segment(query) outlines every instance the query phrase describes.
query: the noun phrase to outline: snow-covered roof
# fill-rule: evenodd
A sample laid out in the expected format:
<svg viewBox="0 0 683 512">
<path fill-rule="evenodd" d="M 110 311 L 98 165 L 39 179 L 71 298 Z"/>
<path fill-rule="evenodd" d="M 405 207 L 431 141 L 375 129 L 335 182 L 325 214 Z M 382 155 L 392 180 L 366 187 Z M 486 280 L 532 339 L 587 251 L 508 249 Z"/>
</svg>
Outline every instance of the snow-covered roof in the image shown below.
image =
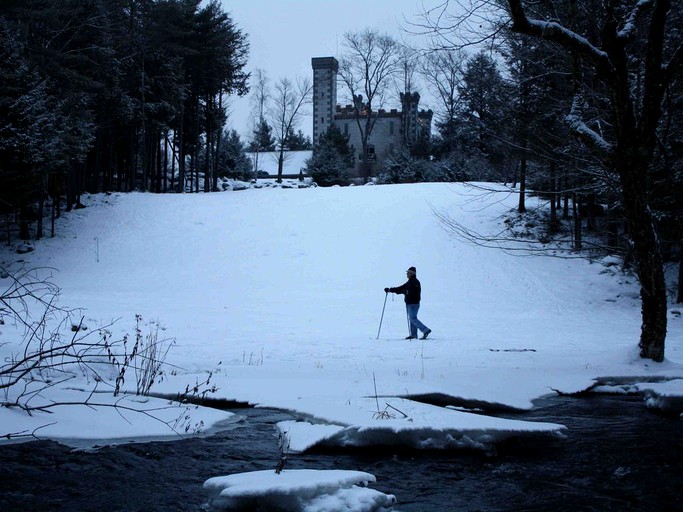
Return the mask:
<svg viewBox="0 0 683 512">
<path fill-rule="evenodd" d="M 302 150 L 298 151 L 286 151 L 284 161 L 283 174 L 288 175 L 298 174 L 306 165 L 306 160 L 312 156 L 312 150 Z M 278 164 L 279 152 L 274 151 L 270 152 L 262 152 L 258 153 L 258 170 L 266 171 L 269 175 L 274 176 L 278 174 Z M 252 162 L 255 163 L 256 153 L 246 153 Z"/>
</svg>

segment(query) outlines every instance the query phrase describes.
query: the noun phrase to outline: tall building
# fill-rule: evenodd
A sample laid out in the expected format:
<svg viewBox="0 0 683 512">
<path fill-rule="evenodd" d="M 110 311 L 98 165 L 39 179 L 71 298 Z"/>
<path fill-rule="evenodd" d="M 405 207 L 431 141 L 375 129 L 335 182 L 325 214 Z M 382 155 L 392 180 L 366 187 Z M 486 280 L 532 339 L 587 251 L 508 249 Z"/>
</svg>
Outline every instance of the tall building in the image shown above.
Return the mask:
<svg viewBox="0 0 683 512">
<path fill-rule="evenodd" d="M 429 139 L 431 134 L 432 111 L 419 110 L 419 93 L 402 93 L 400 97 L 402 110 L 393 109 L 387 110 L 381 109 L 369 115 L 376 116 L 376 122 L 368 140 L 369 169 L 365 170 L 362 166 L 362 153 L 361 133 L 357 123 L 356 112 L 353 105 L 340 106 L 337 101 L 338 60 L 333 57 L 312 57 L 313 79 L 313 144 L 317 144 L 320 136 L 334 123 L 342 133 L 349 135 L 349 144 L 354 147 L 356 163 L 355 168 L 356 176 L 363 177 L 374 175 L 376 169 L 381 167 L 387 157 L 402 145 L 411 145 L 423 138 Z M 361 115 L 361 124 L 364 125 L 364 115 Z"/>
<path fill-rule="evenodd" d="M 333 57 L 321 57 L 317 58 L 312 58 L 313 78 L 313 145 L 318 142 L 320 135 L 326 132 L 327 128 L 332 124 L 337 100 L 337 85 L 338 63 L 337 59 Z"/>
</svg>

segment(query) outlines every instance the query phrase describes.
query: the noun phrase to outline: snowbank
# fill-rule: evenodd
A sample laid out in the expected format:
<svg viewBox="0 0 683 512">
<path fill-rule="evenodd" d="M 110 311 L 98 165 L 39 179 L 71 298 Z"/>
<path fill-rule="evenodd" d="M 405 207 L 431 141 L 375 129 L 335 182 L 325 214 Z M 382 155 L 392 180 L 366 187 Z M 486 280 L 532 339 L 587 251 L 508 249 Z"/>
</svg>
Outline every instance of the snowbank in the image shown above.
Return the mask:
<svg viewBox="0 0 683 512">
<path fill-rule="evenodd" d="M 303 512 L 362 512 L 381 511 L 391 507 L 396 501 L 395 497 L 366 487 L 369 482 L 375 482 L 376 478 L 372 475 L 364 472 L 343 470 L 284 470 L 278 474 L 272 470 L 249 472 L 211 478 L 204 483 L 204 488 L 213 493 L 208 505 L 210 509 L 241 509 Z"/>
<path fill-rule="evenodd" d="M 400 399 L 384 400 L 381 408 L 373 410 L 373 399 L 362 399 L 350 404 L 339 405 L 333 412 L 322 407 L 316 408 L 319 420 L 326 422 L 322 425 L 303 421 L 285 421 L 277 424 L 277 429 L 289 439 L 289 447 L 292 452 L 301 452 L 316 446 L 362 446 L 397 445 L 420 449 L 441 449 L 462 448 L 491 450 L 495 444 L 514 436 L 527 435 L 561 435 L 566 427 L 557 424 L 511 420 L 476 414 Z"/>
</svg>

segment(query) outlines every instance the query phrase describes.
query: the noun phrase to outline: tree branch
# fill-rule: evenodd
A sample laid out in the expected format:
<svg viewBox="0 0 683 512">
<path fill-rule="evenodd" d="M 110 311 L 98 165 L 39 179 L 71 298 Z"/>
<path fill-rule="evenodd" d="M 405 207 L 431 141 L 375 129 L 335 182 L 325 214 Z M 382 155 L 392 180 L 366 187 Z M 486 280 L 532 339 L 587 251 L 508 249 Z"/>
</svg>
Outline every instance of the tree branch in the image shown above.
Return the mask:
<svg viewBox="0 0 683 512">
<path fill-rule="evenodd" d="M 528 18 L 522 4 L 522 0 L 508 0 L 510 15 L 513 21 L 511 28 L 514 32 L 531 35 L 560 44 L 564 47 L 572 50 L 591 61 L 598 66 L 611 66 L 608 54 L 591 43 L 584 37 L 556 22 L 531 19 Z"/>
</svg>

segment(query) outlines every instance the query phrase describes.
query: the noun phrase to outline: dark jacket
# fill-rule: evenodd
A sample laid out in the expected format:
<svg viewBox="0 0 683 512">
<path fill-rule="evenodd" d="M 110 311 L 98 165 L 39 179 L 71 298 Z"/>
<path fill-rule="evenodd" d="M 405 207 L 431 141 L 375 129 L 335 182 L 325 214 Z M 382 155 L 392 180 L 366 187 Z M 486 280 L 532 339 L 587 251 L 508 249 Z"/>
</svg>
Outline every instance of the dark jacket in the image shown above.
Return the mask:
<svg viewBox="0 0 683 512">
<path fill-rule="evenodd" d="M 419 304 L 421 299 L 421 285 L 418 279 L 414 276 L 409 278 L 407 282 L 400 286 L 396 287 L 389 288 L 390 292 L 398 294 L 405 294 L 405 304 Z"/>
</svg>

